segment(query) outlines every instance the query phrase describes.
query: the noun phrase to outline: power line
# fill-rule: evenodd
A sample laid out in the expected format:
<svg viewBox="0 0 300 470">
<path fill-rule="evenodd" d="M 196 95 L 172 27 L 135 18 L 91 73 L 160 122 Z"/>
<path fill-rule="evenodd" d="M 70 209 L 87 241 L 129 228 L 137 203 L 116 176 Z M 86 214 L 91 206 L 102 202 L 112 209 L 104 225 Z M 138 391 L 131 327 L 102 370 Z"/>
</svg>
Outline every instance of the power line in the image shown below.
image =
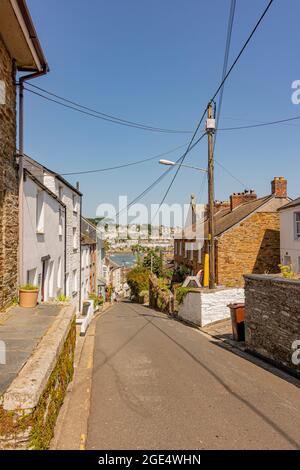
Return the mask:
<svg viewBox="0 0 300 470">
<path fill-rule="evenodd" d="M 173 170 L 173 166 L 166 170 L 150 185 L 141 193 L 137 196 L 125 207 L 119 211 L 116 215 L 116 217 L 125 210 L 126 210 L 131 206 L 141 199 L 153 189 L 163 178 Z M 199 139 L 192 145 L 190 147 L 189 152 L 197 145 L 206 133 L 203 133 Z M 187 154 L 185 153 L 179 157 L 176 161 L 177 164 L 179 164 L 185 156 Z"/>
<path fill-rule="evenodd" d="M 227 29 L 227 33 L 225 51 L 223 65 L 222 76 L 221 81 L 223 81 L 227 72 L 229 56 L 231 41 L 233 25 L 236 5 L 236 0 L 231 0 L 229 16 L 228 24 Z M 216 128 L 218 129 L 221 112 L 223 100 L 224 88 L 224 84 L 220 91 L 220 95 L 218 104 L 218 108 L 216 124 Z M 217 130 L 215 133 L 214 146 L 215 150 L 217 135 Z"/>
<path fill-rule="evenodd" d="M 219 93 L 242 55 L 266 14 L 272 4 L 274 0 L 270 0 L 267 6 L 261 15 L 241 49 L 228 71 L 215 92 L 210 101 L 211 104 L 215 99 Z M 173 178 L 164 195 L 160 204 L 157 213 L 165 200 L 173 184 L 189 150 L 190 146 L 195 138 L 197 133 L 204 118 L 207 109 L 207 105 L 195 130 L 188 147 L 187 151 L 184 155 Z"/>
<path fill-rule="evenodd" d="M 260 17 L 243 46 L 233 63 L 223 79 L 220 84 L 210 101 L 213 102 L 223 86 L 226 81 L 234 68 L 248 45 L 259 26 L 272 4 L 274 0 L 270 0 L 268 4 L 263 12 Z"/>
<path fill-rule="evenodd" d="M 25 89 L 30 92 L 38 96 L 61 105 L 74 110 L 81 112 L 90 116 L 97 117 L 102 120 L 129 127 L 138 128 L 144 130 L 155 132 L 168 133 L 191 133 L 191 131 L 185 130 L 179 130 L 169 129 L 151 126 L 136 122 L 127 120 L 108 114 L 104 113 L 80 104 L 74 101 L 67 99 L 28 82 L 28 85 L 60 100 L 73 106 L 70 106 L 60 102 L 55 99 L 52 99 L 42 94 L 26 88 Z M 81 110 L 76 108 L 82 108 Z M 82 111 L 84 110 L 88 112 Z"/>
<path fill-rule="evenodd" d="M 186 146 L 186 144 L 183 144 L 163 153 L 137 161 L 115 166 L 104 168 L 89 170 L 80 171 L 76 172 L 61 173 L 61 176 L 76 175 L 87 174 L 101 172 L 109 171 L 119 169 L 136 165 L 140 164 L 157 159 L 164 156 L 169 154 Z"/>
<path fill-rule="evenodd" d="M 297 117 L 294 117 L 278 120 L 267 122 L 257 124 L 241 126 L 234 127 L 220 128 L 216 130 L 221 131 L 225 131 L 238 130 L 254 128 L 263 127 L 272 125 L 281 124 L 286 122 L 290 122 L 295 120 L 299 120 L 300 118 L 300 116 L 295 116 Z"/>
</svg>

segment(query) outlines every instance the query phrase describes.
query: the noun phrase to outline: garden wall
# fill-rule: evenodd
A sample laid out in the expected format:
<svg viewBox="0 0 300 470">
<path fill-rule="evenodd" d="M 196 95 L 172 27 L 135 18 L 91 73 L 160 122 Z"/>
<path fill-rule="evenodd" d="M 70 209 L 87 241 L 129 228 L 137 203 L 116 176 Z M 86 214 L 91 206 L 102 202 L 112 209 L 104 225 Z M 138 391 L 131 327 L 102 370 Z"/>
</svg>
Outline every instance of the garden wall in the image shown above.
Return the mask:
<svg viewBox="0 0 300 470">
<path fill-rule="evenodd" d="M 0 449 L 27 449 L 42 450 L 47 449 L 53 434 L 55 423 L 69 383 L 73 376 L 73 362 L 76 337 L 76 330 L 74 308 L 70 306 L 62 309 L 58 316 L 33 353 L 23 368 L 0 399 Z"/>
<path fill-rule="evenodd" d="M 249 350 L 266 358 L 300 375 L 300 365 L 295 363 L 300 361 L 300 344 L 300 281 L 267 275 L 247 275 L 245 278 L 245 313 L 246 345 Z"/>
<path fill-rule="evenodd" d="M 225 319 L 230 318 L 230 309 L 228 308 L 228 304 L 238 302 L 244 302 L 244 289 L 240 288 L 225 288 L 223 289 L 206 290 L 200 289 L 195 289 L 192 291 L 187 293 L 182 302 L 178 307 L 178 317 L 186 321 L 202 327 L 214 322 Z"/>
</svg>

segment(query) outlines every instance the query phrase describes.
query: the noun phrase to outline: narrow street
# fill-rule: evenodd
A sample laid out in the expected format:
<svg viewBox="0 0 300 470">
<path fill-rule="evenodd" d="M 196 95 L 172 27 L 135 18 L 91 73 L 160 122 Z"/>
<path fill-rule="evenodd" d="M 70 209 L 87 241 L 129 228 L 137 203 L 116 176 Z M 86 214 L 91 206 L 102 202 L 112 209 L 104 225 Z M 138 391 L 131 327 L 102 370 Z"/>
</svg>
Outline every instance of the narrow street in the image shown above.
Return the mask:
<svg viewBox="0 0 300 470">
<path fill-rule="evenodd" d="M 96 328 L 91 404 L 86 449 L 295 449 L 300 447 L 300 392 L 298 386 L 246 359 L 222 347 L 213 339 L 196 330 L 144 306 L 128 303 L 121 303 L 116 305 L 106 314 L 98 318 Z"/>
</svg>

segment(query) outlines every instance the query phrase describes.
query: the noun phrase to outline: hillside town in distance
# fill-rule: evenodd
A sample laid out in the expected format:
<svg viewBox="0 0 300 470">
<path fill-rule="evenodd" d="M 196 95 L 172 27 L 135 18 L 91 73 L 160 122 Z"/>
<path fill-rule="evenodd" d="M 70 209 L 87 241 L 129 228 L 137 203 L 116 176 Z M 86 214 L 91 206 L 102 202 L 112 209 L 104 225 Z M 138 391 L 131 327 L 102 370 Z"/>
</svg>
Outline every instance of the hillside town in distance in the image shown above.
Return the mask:
<svg viewBox="0 0 300 470">
<path fill-rule="evenodd" d="M 0 0 L 0 463 L 34 465 L 63 463 L 83 465 L 116 465 L 127 468 L 143 465 L 216 465 L 264 462 L 260 451 L 300 450 L 300 214 L 299 161 L 300 81 L 293 75 L 300 72 L 293 47 L 299 30 L 300 2 L 292 12 L 285 2 L 271 0 L 171 1 L 112 0 L 108 2 L 72 0 L 41 2 L 37 0 Z M 277 452 L 277 463 L 288 465 L 291 453 Z"/>
</svg>

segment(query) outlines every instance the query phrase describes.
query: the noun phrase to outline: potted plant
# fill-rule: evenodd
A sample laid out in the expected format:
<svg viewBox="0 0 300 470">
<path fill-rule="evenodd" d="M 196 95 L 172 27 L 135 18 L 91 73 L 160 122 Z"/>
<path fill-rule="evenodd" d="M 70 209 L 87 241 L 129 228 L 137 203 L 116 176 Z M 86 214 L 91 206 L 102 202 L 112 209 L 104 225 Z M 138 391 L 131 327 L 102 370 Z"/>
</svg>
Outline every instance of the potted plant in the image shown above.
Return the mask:
<svg viewBox="0 0 300 470">
<path fill-rule="evenodd" d="M 22 307 L 28 308 L 32 308 L 36 307 L 37 303 L 38 297 L 39 288 L 37 286 L 29 284 L 28 284 L 21 286 L 19 289 L 19 305 Z"/>
</svg>

